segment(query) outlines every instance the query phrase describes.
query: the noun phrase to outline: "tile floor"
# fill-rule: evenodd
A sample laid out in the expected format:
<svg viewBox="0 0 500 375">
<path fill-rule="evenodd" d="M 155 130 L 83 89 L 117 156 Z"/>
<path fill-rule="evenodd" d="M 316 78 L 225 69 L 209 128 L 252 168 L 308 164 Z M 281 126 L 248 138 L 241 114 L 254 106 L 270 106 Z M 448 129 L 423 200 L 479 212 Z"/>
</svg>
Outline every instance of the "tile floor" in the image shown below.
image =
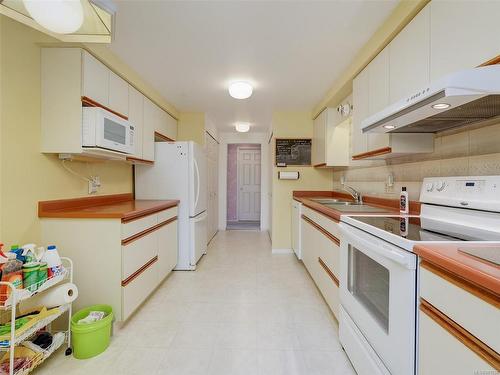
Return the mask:
<svg viewBox="0 0 500 375">
<path fill-rule="evenodd" d="M 78 360 L 65 356 L 62 350 L 38 369 L 38 374 L 104 374 L 164 374 L 181 375 L 185 374 L 250 375 L 320 375 L 355 374 L 339 343 L 337 324 L 302 264 L 291 254 L 271 255 L 268 233 L 253 231 L 229 231 L 219 233 L 210 244 L 207 256 L 203 257 L 196 272 L 174 272 L 123 327 L 115 330 L 111 345 L 105 353 L 90 360 Z"/>
</svg>

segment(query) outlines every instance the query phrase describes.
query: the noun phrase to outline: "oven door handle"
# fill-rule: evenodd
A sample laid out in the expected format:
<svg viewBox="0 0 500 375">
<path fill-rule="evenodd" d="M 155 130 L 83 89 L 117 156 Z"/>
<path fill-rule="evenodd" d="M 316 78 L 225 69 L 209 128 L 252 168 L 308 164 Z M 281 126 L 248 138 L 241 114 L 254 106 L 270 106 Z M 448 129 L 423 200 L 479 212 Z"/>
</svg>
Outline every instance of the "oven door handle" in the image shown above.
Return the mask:
<svg viewBox="0 0 500 375">
<path fill-rule="evenodd" d="M 411 254 L 405 255 L 400 253 L 391 247 L 394 246 L 387 244 L 383 243 L 379 240 L 376 240 L 372 238 L 368 240 L 362 232 L 360 233 L 355 232 L 350 228 L 344 225 L 340 225 L 343 231 L 353 241 L 348 241 L 361 244 L 359 251 L 366 253 L 366 249 L 379 255 L 380 256 L 387 258 L 403 266 L 408 269 L 416 269 L 416 263 L 414 258 Z"/>
</svg>

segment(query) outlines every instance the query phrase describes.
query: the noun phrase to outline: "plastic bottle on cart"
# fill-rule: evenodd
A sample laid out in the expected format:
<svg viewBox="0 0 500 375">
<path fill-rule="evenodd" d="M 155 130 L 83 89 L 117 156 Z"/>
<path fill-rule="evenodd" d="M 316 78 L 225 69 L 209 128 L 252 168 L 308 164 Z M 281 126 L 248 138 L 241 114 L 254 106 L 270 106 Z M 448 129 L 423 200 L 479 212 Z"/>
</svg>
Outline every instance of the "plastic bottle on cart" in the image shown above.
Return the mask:
<svg viewBox="0 0 500 375">
<path fill-rule="evenodd" d="M 48 278 L 54 277 L 62 274 L 63 269 L 61 260 L 55 245 L 50 245 L 45 252 L 42 257 L 41 261 L 47 263 Z"/>
</svg>

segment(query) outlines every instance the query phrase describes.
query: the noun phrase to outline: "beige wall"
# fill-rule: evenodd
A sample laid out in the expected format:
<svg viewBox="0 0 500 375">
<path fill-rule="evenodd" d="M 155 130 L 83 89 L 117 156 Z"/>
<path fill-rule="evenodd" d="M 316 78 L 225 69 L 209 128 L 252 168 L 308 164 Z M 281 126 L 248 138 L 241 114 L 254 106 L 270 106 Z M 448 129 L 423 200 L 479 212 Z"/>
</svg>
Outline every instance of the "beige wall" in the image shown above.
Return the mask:
<svg viewBox="0 0 500 375">
<path fill-rule="evenodd" d="M 423 177 L 449 176 L 500 175 L 500 122 L 496 124 L 477 128 L 463 128 L 452 133 L 438 135 L 435 139 L 435 151 L 431 154 L 391 159 L 387 161 L 372 161 L 369 166 L 342 168 L 336 169 L 334 176 L 334 188 L 340 188 L 340 177 L 345 174 L 347 184 L 359 189 L 366 194 L 386 196 L 392 198 L 397 198 L 402 186 L 407 186 L 411 199 L 418 200 Z M 395 185 L 392 189 L 386 186 L 387 176 L 391 173 L 395 176 Z"/>
<path fill-rule="evenodd" d="M 272 186 L 272 245 L 273 249 L 291 249 L 291 202 L 293 190 L 332 190 L 332 178 L 333 172 L 329 169 L 318 169 L 311 167 L 287 167 L 287 171 L 300 171 L 300 180 L 278 180 L 277 176 L 280 169 L 274 166 L 274 160 L 275 138 L 312 138 L 313 124 L 311 112 L 278 112 L 273 115 L 272 123 L 273 135 L 272 150 L 273 156 L 272 161 L 273 165 Z"/>
<path fill-rule="evenodd" d="M 55 43 L 55 39 L 3 16 L 0 16 L 0 146 L 0 241 L 10 245 L 14 243 L 40 242 L 40 225 L 37 215 L 37 201 L 87 196 L 87 183 L 65 171 L 55 155 L 40 154 L 40 44 Z M 72 168 L 82 174 L 100 176 L 102 185 L 98 194 L 107 194 L 132 192 L 132 166 L 119 162 L 84 163 L 71 162 Z M 113 68 L 125 74 L 127 71 L 122 64 Z"/>
<path fill-rule="evenodd" d="M 179 116 L 178 126 L 177 141 L 194 141 L 204 146 L 205 140 L 205 113 L 181 113 Z"/>
</svg>

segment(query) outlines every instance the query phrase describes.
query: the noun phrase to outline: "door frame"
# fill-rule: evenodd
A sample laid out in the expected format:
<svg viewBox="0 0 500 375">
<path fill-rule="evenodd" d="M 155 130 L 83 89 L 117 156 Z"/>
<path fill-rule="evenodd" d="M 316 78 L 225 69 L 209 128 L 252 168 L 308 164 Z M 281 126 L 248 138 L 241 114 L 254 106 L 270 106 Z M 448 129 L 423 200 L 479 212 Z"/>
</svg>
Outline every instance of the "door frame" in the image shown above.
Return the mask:
<svg viewBox="0 0 500 375">
<path fill-rule="evenodd" d="M 240 150 L 258 150 L 260 155 L 261 177 L 259 196 L 259 202 L 261 202 L 262 186 L 262 152 L 260 144 L 256 144 L 251 146 L 246 145 L 237 147 L 237 160 L 236 164 L 237 168 L 237 176 L 236 199 L 237 201 L 236 220 L 240 221 L 239 213 L 240 203 L 240 167 L 239 163 L 240 159 Z M 261 222 L 260 212 L 259 211 L 259 219 L 255 221 Z"/>
</svg>

